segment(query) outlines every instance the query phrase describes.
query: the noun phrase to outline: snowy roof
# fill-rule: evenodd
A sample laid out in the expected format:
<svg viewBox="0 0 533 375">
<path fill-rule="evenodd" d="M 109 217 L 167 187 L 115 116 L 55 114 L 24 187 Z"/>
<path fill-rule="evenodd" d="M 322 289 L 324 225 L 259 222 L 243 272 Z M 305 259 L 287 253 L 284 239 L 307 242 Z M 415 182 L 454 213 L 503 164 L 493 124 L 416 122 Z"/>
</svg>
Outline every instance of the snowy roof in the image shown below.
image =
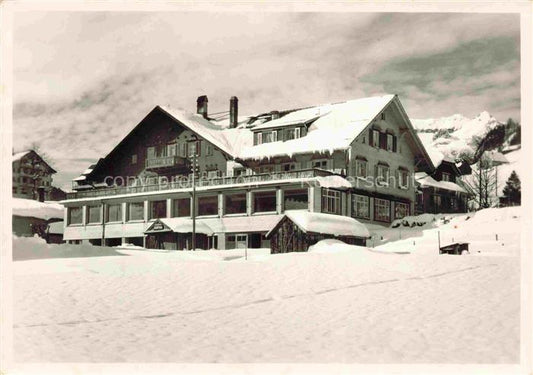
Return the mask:
<svg viewBox="0 0 533 375">
<path fill-rule="evenodd" d="M 348 149 L 353 141 L 388 104 L 394 99 L 394 95 L 380 96 L 360 99 L 308 108 L 292 112 L 283 117 L 252 128 L 254 130 L 269 127 L 273 124 L 279 126 L 310 121 L 317 118 L 309 127 L 307 135 L 297 139 L 254 145 L 250 142 L 249 146 L 241 150 L 237 157 L 241 159 L 259 159 L 281 155 L 289 155 L 313 152 L 330 152 Z"/>
<path fill-rule="evenodd" d="M 458 192 L 467 193 L 467 191 L 456 183 L 449 181 L 438 181 L 429 176 L 425 173 L 415 173 L 415 177 L 418 183 L 422 186 L 429 186 L 446 190 L 454 191 Z"/>
<path fill-rule="evenodd" d="M 12 159 L 13 163 L 14 162 L 19 160 L 30 152 L 30 150 L 25 150 L 27 151 L 24 151 L 13 154 Z"/>
<path fill-rule="evenodd" d="M 297 225 L 302 231 L 307 232 L 326 234 L 331 234 L 337 236 L 348 236 L 366 238 L 370 237 L 369 231 L 365 225 L 350 217 L 337 215 L 313 212 L 309 212 L 305 210 L 290 210 L 285 212 L 285 216 Z M 274 228 L 266 234 L 268 239 L 273 232 Z"/>
<path fill-rule="evenodd" d="M 316 180 L 319 185 L 319 186 L 327 188 L 340 188 L 349 189 L 353 187 L 351 183 L 349 181 L 342 177 L 337 175 L 333 175 L 329 176 L 322 176 L 316 177 Z"/>
<path fill-rule="evenodd" d="M 192 131 L 214 145 L 221 150 L 231 155 L 235 155 L 235 150 L 233 149 L 231 144 L 226 137 L 226 133 L 222 127 L 215 125 L 198 114 L 195 114 L 181 110 L 172 108 L 168 106 L 158 106 L 175 119 L 180 122 Z"/>
<path fill-rule="evenodd" d="M 56 222 L 50 223 L 48 227 L 48 233 L 51 234 L 63 234 L 64 232 L 64 225 L 63 221 L 58 221 Z"/>
<path fill-rule="evenodd" d="M 17 216 L 32 217 L 48 220 L 53 218 L 64 219 L 64 207 L 58 203 L 50 203 L 40 202 L 35 200 L 19 198 L 12 198 L 12 214 Z"/>
<path fill-rule="evenodd" d="M 38 153 L 33 150 L 26 150 L 13 154 L 12 157 L 12 162 L 18 161 L 28 154 L 32 153 L 38 157 L 40 161 L 39 162 L 39 163 L 43 162 L 42 163 L 47 166 L 52 173 L 57 173 Z"/>
<path fill-rule="evenodd" d="M 272 229 L 280 219 L 282 215 L 263 215 L 259 216 L 241 216 L 218 218 L 200 218 L 196 220 L 196 232 L 205 234 L 210 236 L 216 233 L 240 233 L 253 231 L 258 232 L 266 232 Z M 192 233 L 192 218 L 162 218 L 158 220 L 167 226 L 171 230 L 178 233 Z M 152 232 L 151 225 L 146 232 Z"/>
</svg>

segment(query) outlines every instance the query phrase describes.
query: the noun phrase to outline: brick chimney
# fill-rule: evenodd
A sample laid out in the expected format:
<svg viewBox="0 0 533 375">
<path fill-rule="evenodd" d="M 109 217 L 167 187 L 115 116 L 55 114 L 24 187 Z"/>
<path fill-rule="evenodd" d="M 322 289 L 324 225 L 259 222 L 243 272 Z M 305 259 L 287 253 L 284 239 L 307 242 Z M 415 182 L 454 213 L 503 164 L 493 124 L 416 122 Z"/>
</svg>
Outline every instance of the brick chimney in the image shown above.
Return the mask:
<svg viewBox="0 0 533 375">
<path fill-rule="evenodd" d="M 202 95 L 197 98 L 197 114 L 198 114 L 202 115 L 206 120 L 208 116 L 208 99 L 206 95 Z"/>
<path fill-rule="evenodd" d="M 230 128 L 234 128 L 237 126 L 238 122 L 238 99 L 235 95 L 230 98 L 230 109 L 229 113 L 230 121 Z"/>
</svg>

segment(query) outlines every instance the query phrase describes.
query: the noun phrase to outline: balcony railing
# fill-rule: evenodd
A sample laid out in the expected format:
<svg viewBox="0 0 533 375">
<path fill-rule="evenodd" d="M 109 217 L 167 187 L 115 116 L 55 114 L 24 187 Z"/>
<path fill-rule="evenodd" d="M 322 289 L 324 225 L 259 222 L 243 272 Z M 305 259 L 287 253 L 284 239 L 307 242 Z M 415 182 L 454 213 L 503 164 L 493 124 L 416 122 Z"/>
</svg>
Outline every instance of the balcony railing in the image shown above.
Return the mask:
<svg viewBox="0 0 533 375">
<path fill-rule="evenodd" d="M 269 173 L 250 175 L 215 177 L 217 178 L 198 177 L 195 181 L 195 187 L 204 187 L 228 185 L 243 184 L 251 184 L 263 182 L 276 181 L 284 181 L 296 179 L 307 179 L 315 177 L 331 175 L 335 173 L 326 170 L 318 169 L 307 169 L 301 170 Z M 71 199 L 113 196 L 127 194 L 131 194 L 192 188 L 192 178 L 184 176 L 173 181 L 169 181 L 165 183 L 153 184 L 148 184 L 137 186 L 115 187 L 93 189 L 67 193 L 67 199 Z"/>
<path fill-rule="evenodd" d="M 182 167 L 186 166 L 186 159 L 182 157 L 178 156 L 166 156 L 162 157 L 154 157 L 146 159 L 145 164 L 146 169 L 160 169 L 176 167 Z"/>
</svg>

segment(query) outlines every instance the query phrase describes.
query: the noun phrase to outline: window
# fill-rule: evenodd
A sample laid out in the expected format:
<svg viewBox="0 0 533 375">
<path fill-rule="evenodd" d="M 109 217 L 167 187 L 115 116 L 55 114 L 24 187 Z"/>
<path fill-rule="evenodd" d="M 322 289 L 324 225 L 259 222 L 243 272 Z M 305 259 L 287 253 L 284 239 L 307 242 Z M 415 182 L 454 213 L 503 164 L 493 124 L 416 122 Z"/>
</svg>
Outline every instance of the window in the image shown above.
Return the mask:
<svg viewBox="0 0 533 375">
<path fill-rule="evenodd" d="M 376 198 L 374 200 L 374 217 L 376 221 L 390 222 L 390 201 L 388 200 Z"/>
<path fill-rule="evenodd" d="M 236 177 L 246 175 L 246 170 L 243 168 L 234 168 L 233 173 L 234 177 Z"/>
<path fill-rule="evenodd" d="M 386 139 L 387 144 L 386 147 L 387 151 L 392 152 L 394 151 L 394 136 L 391 134 L 387 134 L 386 136 L 387 141 Z"/>
<path fill-rule="evenodd" d="M 169 156 L 173 156 L 177 155 L 177 144 L 173 143 L 174 144 L 168 144 L 167 147 L 167 155 Z"/>
<path fill-rule="evenodd" d="M 178 144 L 177 147 L 178 151 L 178 155 L 181 157 L 185 157 L 188 155 L 187 144 L 188 143 L 181 143 L 183 144 Z"/>
<path fill-rule="evenodd" d="M 231 194 L 225 195 L 225 209 L 224 214 L 246 214 L 246 193 L 237 193 L 235 194 Z"/>
<path fill-rule="evenodd" d="M 322 212 L 336 214 L 341 214 L 341 195 L 340 191 L 324 188 L 322 191 Z"/>
<path fill-rule="evenodd" d="M 327 169 L 328 160 L 313 160 L 312 163 L 312 167 L 314 168 Z"/>
<path fill-rule="evenodd" d="M 96 205 L 92 206 L 87 206 L 87 213 L 88 223 L 100 223 L 101 221 L 101 206 L 99 205 Z"/>
<path fill-rule="evenodd" d="M 68 212 L 68 225 L 77 224 L 82 224 L 82 207 L 69 207 L 67 208 Z"/>
<path fill-rule="evenodd" d="M 367 161 L 363 159 L 356 159 L 356 176 L 366 178 L 367 176 Z"/>
<path fill-rule="evenodd" d="M 147 158 L 155 158 L 156 154 L 155 153 L 155 147 L 148 147 L 147 150 Z"/>
<path fill-rule="evenodd" d="M 259 166 L 258 172 L 261 174 L 268 173 L 272 173 L 274 170 L 274 166 L 270 165 L 265 165 L 260 167 Z"/>
<path fill-rule="evenodd" d="M 443 172 L 442 173 L 442 181 L 451 181 L 451 175 L 449 173 Z"/>
<path fill-rule="evenodd" d="M 296 189 L 294 190 L 284 190 L 284 199 L 283 203 L 284 210 L 308 209 L 308 189 Z"/>
<path fill-rule="evenodd" d="M 131 164 L 137 164 L 137 154 L 133 154 L 131 157 Z"/>
<path fill-rule="evenodd" d="M 401 219 L 409 215 L 409 211 L 410 205 L 406 203 L 395 202 L 394 207 L 395 207 L 394 212 L 394 218 L 397 219 Z"/>
<path fill-rule="evenodd" d="M 215 178 L 220 177 L 221 173 L 221 171 L 217 170 L 212 170 L 207 172 L 207 178 L 211 179 Z"/>
<path fill-rule="evenodd" d="M 296 163 L 285 163 L 287 164 L 283 164 L 282 167 L 283 171 L 291 171 L 297 169 L 296 167 Z"/>
<path fill-rule="evenodd" d="M 207 196 L 199 197 L 198 200 L 198 214 L 199 216 L 210 215 L 217 215 L 218 213 L 218 195 L 213 195 L 215 196 Z"/>
<path fill-rule="evenodd" d="M 290 140 L 297 139 L 301 137 L 301 130 L 298 126 L 297 128 L 289 129 L 286 132 L 286 140 Z"/>
<path fill-rule="evenodd" d="M 385 113 L 381 113 L 381 120 L 385 120 Z"/>
<path fill-rule="evenodd" d="M 166 200 L 161 200 L 157 201 L 150 201 L 149 204 L 149 208 L 150 208 L 149 212 L 150 216 L 149 217 L 150 219 L 165 218 L 166 216 Z"/>
<path fill-rule="evenodd" d="M 156 157 L 163 157 L 167 156 L 167 149 L 166 145 L 160 144 L 156 146 Z"/>
<path fill-rule="evenodd" d="M 254 212 L 276 212 L 276 190 L 271 190 L 273 191 L 268 191 L 254 192 L 253 195 L 254 208 Z"/>
<path fill-rule="evenodd" d="M 254 145 L 258 145 L 263 143 L 263 139 L 262 134 L 261 132 L 258 132 L 254 133 Z"/>
<path fill-rule="evenodd" d="M 107 222 L 121 222 L 122 220 L 122 204 L 118 203 L 120 204 L 111 204 L 107 205 L 106 223 Z"/>
<path fill-rule="evenodd" d="M 179 199 L 174 199 L 172 203 L 173 207 L 173 211 L 172 216 L 175 217 L 190 217 L 191 215 L 191 202 L 190 198 L 177 198 Z"/>
<path fill-rule="evenodd" d="M 377 167 L 377 179 L 378 185 L 383 186 L 384 186 L 388 185 L 390 173 L 389 166 L 384 164 L 378 164 Z"/>
<path fill-rule="evenodd" d="M 206 144 L 206 156 L 212 156 L 213 154 L 213 146 L 210 144 Z"/>
<path fill-rule="evenodd" d="M 398 183 L 400 188 L 405 189 L 407 189 L 409 186 L 409 171 L 405 169 L 401 168 L 400 170 L 399 168 L 399 179 Z"/>
<path fill-rule="evenodd" d="M 371 135 L 372 133 L 372 142 L 371 146 L 379 148 L 380 142 L 380 131 L 377 129 L 373 129 Z"/>
<path fill-rule="evenodd" d="M 273 142 L 277 142 L 277 131 L 272 131 L 271 134 L 271 141 Z"/>
<path fill-rule="evenodd" d="M 198 141 L 189 143 L 187 149 L 188 147 L 188 155 L 189 157 L 193 157 L 196 152 L 196 156 L 200 156 L 201 154 L 201 142 L 199 139 Z"/>
<path fill-rule="evenodd" d="M 369 197 L 367 196 L 354 194 L 352 197 L 352 216 L 357 218 L 370 219 L 370 214 Z"/>
</svg>

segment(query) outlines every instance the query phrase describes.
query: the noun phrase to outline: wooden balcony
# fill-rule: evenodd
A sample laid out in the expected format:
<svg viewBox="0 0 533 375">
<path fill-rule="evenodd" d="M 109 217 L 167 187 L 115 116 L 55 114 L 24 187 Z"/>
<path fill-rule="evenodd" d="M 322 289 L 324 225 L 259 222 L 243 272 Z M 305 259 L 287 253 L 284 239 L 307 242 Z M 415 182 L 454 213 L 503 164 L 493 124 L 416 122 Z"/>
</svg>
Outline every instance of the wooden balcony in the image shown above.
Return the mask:
<svg viewBox="0 0 533 375">
<path fill-rule="evenodd" d="M 213 178 L 199 177 L 195 180 L 195 187 L 205 187 L 229 185 L 252 185 L 256 183 L 273 182 L 278 183 L 282 182 L 304 180 L 316 177 L 333 175 L 335 173 L 320 169 L 306 169 L 283 172 L 279 172 L 239 176 L 226 176 Z M 97 197 L 110 197 L 118 195 L 184 189 L 188 189 L 192 188 L 192 179 L 182 175 L 178 180 L 162 184 L 158 184 L 135 186 L 101 188 L 97 188 L 74 192 L 67 193 L 67 199 L 73 199 Z"/>
<path fill-rule="evenodd" d="M 181 169 L 187 167 L 187 159 L 183 157 L 177 156 L 164 156 L 162 157 L 154 157 L 146 159 L 145 164 L 145 168 L 148 170 L 158 171 L 158 170 Z"/>
</svg>

